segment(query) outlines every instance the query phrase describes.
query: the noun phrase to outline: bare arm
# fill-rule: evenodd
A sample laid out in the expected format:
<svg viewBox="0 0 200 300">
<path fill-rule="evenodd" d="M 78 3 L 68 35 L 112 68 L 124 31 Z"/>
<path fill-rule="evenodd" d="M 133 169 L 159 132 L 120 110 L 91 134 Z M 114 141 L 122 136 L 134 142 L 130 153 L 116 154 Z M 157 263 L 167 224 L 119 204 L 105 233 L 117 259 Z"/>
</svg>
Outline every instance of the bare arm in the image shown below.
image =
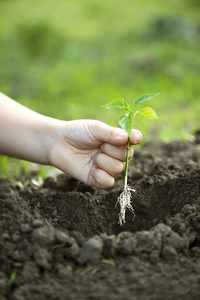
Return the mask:
<svg viewBox="0 0 200 300">
<path fill-rule="evenodd" d="M 54 129 L 61 121 L 44 116 L 33 111 L 23 106 L 1 93 L 0 94 L 0 154 L 2 154 L 38 163 L 45 164 L 49 163 L 47 158 L 48 150 L 49 140 L 53 138 L 54 133 Z"/>
</svg>

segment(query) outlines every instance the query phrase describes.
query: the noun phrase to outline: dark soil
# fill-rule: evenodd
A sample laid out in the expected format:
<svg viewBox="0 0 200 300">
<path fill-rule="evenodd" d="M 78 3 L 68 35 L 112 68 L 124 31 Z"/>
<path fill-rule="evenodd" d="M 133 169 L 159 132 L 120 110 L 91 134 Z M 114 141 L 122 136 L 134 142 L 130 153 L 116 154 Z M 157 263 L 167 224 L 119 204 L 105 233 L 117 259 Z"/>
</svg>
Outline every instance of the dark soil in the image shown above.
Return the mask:
<svg viewBox="0 0 200 300">
<path fill-rule="evenodd" d="M 0 299 L 22 300 L 59 299 L 75 300 L 80 299 L 140 299 L 144 300 L 167 299 L 188 300 L 199 299 L 200 291 L 200 150 L 197 138 L 196 143 L 182 142 L 175 142 L 168 144 L 153 142 L 147 144 L 135 154 L 135 158 L 131 165 L 129 178 L 130 184 L 136 189 L 132 201 L 136 215 L 133 223 L 130 211 L 126 215 L 126 223 L 122 228 L 118 224 L 118 217 L 119 207 L 115 207 L 116 200 L 120 193 L 123 186 L 123 175 L 118 176 L 114 187 L 109 190 L 96 190 L 64 175 L 59 176 L 56 182 L 51 178 L 46 179 L 41 189 L 31 184 L 21 189 L 6 179 L 0 179 Z"/>
</svg>

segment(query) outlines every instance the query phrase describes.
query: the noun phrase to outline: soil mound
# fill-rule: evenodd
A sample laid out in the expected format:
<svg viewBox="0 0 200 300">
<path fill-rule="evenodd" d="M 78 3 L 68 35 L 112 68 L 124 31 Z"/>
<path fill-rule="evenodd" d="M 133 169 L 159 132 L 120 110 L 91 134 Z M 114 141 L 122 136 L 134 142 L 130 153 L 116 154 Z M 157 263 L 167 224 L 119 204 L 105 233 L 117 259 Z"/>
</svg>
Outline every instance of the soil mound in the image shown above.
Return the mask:
<svg viewBox="0 0 200 300">
<path fill-rule="evenodd" d="M 115 204 L 123 186 L 123 175 L 118 176 L 114 187 L 106 191 L 89 187 L 65 175 L 59 175 L 57 182 L 52 178 L 46 178 L 42 188 L 38 188 L 31 183 L 27 186 L 20 188 L 7 179 L 0 179 L 0 299 L 22 300 L 63 299 L 75 300 L 80 299 L 181 299 L 199 299 L 200 291 L 200 150 L 197 139 L 196 143 L 178 141 L 168 144 L 155 141 L 147 144 L 136 154 L 129 171 L 129 183 L 136 191 L 133 195 L 132 202 L 136 215 L 133 223 L 131 212 L 127 212 L 125 226 L 119 226 L 118 221 L 119 208 Z"/>
</svg>

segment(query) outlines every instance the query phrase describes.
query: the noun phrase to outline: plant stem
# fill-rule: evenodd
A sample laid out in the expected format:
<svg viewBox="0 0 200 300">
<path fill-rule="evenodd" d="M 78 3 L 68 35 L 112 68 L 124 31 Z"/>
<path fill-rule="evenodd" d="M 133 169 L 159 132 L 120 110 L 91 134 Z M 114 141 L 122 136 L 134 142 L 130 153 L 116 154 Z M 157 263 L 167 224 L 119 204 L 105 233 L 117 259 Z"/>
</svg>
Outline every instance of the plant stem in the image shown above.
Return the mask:
<svg viewBox="0 0 200 300">
<path fill-rule="evenodd" d="M 128 183 L 128 172 L 129 160 L 130 144 L 130 136 L 128 139 L 127 147 L 126 160 L 125 167 L 125 171 L 124 186 L 124 190 L 126 190 Z"/>
</svg>

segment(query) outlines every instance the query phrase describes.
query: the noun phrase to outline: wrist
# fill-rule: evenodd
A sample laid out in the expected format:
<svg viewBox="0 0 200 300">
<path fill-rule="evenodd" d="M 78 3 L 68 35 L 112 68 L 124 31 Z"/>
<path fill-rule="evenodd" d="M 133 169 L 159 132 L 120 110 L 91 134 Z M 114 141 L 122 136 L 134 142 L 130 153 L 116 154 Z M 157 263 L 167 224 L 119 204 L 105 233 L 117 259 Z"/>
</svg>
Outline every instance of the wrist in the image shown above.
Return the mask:
<svg viewBox="0 0 200 300">
<path fill-rule="evenodd" d="M 54 166 L 54 157 L 56 154 L 54 150 L 54 149 L 58 143 L 58 142 L 61 138 L 62 131 L 63 121 L 47 117 L 43 117 L 46 119 L 44 121 L 42 130 L 40 132 L 41 134 L 39 140 L 40 138 L 41 144 L 40 152 L 38 156 L 38 157 L 42 158 L 43 161 L 41 163 L 46 165 L 50 165 Z"/>
</svg>

